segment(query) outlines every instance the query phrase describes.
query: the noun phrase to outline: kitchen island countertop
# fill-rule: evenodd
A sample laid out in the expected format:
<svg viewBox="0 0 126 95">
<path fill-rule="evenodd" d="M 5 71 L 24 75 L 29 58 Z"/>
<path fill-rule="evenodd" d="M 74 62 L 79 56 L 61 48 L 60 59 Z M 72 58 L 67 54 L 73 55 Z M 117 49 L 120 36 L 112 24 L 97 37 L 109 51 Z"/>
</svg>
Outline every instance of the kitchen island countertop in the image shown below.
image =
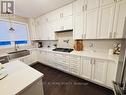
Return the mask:
<svg viewBox="0 0 126 95">
<path fill-rule="evenodd" d="M 8 74 L 7 77 L 3 78 L 5 79 L 0 80 L 0 95 L 16 95 L 22 92 L 24 91 L 22 90 L 24 90 L 35 82 L 43 77 L 43 74 L 34 69 L 22 62 L 18 60 L 14 60 L 16 61 L 7 62 L 9 63 L 4 64 L 4 69 L 0 70 L 0 72 L 6 72 Z"/>
</svg>

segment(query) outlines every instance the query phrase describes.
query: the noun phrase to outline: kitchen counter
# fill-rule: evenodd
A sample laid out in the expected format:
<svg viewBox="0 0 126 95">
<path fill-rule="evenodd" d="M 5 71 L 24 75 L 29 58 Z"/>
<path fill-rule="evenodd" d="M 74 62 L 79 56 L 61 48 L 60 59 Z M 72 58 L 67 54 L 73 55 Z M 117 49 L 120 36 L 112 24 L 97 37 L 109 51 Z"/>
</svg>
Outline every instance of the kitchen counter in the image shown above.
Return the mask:
<svg viewBox="0 0 126 95">
<path fill-rule="evenodd" d="M 110 55 L 106 53 L 102 52 L 96 52 L 98 51 L 95 52 L 87 50 L 88 51 L 73 51 L 70 53 L 62 52 L 56 51 L 52 51 L 53 48 L 33 48 L 30 50 L 35 50 L 33 49 L 44 51 L 51 52 L 64 54 L 73 55 L 79 56 L 88 57 L 100 59 L 106 60 L 113 61 L 116 63 L 118 63 L 119 57 L 118 55 Z"/>
<path fill-rule="evenodd" d="M 42 79 L 43 75 L 43 74 L 34 69 L 20 61 L 16 60 L 17 61 L 12 61 L 5 64 L 4 65 L 5 69 L 0 70 L 3 72 L 7 72 L 8 74 L 8 76 L 1 80 L 0 81 L 0 95 L 16 95 L 22 92 L 31 85 L 35 82 L 40 79 Z"/>
</svg>

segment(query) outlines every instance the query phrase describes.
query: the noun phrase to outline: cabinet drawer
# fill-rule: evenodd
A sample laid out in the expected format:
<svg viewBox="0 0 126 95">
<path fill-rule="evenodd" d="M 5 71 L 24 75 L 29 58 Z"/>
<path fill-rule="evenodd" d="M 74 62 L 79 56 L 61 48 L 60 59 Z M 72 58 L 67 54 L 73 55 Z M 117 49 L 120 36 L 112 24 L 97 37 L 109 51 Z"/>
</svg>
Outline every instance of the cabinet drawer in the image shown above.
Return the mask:
<svg viewBox="0 0 126 95">
<path fill-rule="evenodd" d="M 78 69 L 71 68 L 70 71 L 70 72 L 74 74 L 79 75 L 79 73 L 80 73 Z"/>
<path fill-rule="evenodd" d="M 70 56 L 70 60 L 77 61 L 81 60 L 80 59 L 80 57 L 76 56 Z"/>
</svg>

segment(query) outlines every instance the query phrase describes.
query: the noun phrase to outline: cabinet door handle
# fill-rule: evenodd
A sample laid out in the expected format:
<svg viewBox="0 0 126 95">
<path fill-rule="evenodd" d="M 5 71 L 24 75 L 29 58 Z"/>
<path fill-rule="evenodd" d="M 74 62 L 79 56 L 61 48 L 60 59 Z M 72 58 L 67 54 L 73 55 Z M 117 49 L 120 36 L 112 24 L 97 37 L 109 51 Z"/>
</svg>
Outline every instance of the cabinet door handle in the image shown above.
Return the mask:
<svg viewBox="0 0 126 95">
<path fill-rule="evenodd" d="M 61 17 L 61 12 L 60 14 L 60 19 Z"/>
<path fill-rule="evenodd" d="M 63 19 L 64 15 L 62 12 L 62 17 Z"/>
<path fill-rule="evenodd" d="M 86 38 L 86 34 L 83 34 L 83 38 Z"/>
<path fill-rule="evenodd" d="M 109 38 L 112 38 L 112 32 L 109 33 Z"/>
<path fill-rule="evenodd" d="M 116 32 L 114 32 L 114 39 L 116 36 Z"/>
<path fill-rule="evenodd" d="M 87 6 L 88 7 L 86 3 L 85 8 L 85 10 L 87 10 Z"/>
<path fill-rule="evenodd" d="M 82 10 L 84 13 L 85 8 L 86 7 L 82 6 Z"/>
<path fill-rule="evenodd" d="M 81 36 L 82 40 L 83 38 L 83 33 Z"/>
</svg>

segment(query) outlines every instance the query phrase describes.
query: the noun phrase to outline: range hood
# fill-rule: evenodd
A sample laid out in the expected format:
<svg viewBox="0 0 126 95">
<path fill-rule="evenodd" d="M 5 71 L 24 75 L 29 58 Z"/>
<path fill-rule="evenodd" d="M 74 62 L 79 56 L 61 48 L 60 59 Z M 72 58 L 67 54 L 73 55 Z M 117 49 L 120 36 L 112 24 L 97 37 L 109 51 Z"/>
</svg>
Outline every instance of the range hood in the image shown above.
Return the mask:
<svg viewBox="0 0 126 95">
<path fill-rule="evenodd" d="M 65 30 L 55 31 L 55 33 L 57 33 L 68 32 L 72 32 L 74 30 L 72 29 L 67 29 L 69 30 Z"/>
</svg>

